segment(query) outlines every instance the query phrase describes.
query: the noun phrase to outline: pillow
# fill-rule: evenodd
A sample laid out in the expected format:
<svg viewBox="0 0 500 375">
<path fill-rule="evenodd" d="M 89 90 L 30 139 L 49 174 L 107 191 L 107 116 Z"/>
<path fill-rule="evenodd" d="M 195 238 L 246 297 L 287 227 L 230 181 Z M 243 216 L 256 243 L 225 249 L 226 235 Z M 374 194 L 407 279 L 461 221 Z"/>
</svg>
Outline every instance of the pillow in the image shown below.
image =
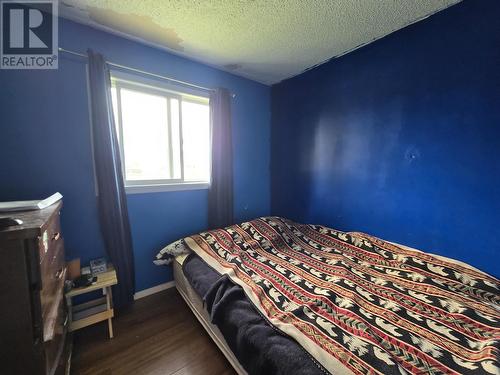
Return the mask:
<svg viewBox="0 0 500 375">
<path fill-rule="evenodd" d="M 156 259 L 152 262 L 156 265 L 167 265 L 171 263 L 176 256 L 185 254 L 189 254 L 191 250 L 189 248 L 185 243 L 184 239 L 180 239 L 168 245 L 164 248 L 156 255 Z"/>
</svg>

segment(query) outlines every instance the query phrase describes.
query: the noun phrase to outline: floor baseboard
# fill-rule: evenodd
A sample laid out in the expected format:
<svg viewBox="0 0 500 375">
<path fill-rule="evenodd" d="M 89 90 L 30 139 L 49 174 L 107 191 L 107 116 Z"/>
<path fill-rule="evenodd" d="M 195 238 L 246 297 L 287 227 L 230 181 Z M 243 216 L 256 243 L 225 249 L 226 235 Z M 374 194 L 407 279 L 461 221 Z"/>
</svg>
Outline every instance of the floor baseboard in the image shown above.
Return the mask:
<svg viewBox="0 0 500 375">
<path fill-rule="evenodd" d="M 153 287 L 139 291 L 134 294 L 134 300 L 137 300 L 145 297 L 162 291 L 171 288 L 175 286 L 175 282 L 173 280 L 171 281 L 157 285 Z"/>
</svg>

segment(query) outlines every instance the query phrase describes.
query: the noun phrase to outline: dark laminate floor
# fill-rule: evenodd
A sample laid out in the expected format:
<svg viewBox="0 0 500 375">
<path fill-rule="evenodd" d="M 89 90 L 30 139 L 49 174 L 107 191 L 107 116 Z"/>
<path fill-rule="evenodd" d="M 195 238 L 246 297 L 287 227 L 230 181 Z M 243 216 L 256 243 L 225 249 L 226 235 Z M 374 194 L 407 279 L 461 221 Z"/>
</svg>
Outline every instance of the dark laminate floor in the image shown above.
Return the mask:
<svg viewBox="0 0 500 375">
<path fill-rule="evenodd" d="M 109 340 L 107 336 L 107 323 L 100 323 L 75 332 L 71 374 L 119 374 L 198 375 L 234 375 L 235 373 L 231 366 L 192 313 L 176 290 L 173 288 L 168 290 L 136 301 L 132 308 L 115 318 L 113 325 L 115 338 Z"/>
</svg>

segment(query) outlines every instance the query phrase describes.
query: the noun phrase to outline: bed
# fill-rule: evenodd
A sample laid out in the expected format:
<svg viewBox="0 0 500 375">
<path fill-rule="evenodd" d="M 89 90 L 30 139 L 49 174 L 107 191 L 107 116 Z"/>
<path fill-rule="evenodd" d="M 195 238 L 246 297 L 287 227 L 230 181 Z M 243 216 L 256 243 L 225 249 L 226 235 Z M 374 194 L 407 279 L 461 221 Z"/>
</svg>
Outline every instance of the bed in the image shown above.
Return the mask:
<svg viewBox="0 0 500 375">
<path fill-rule="evenodd" d="M 418 373 L 499 374 L 500 330 L 500 280 L 465 264 L 395 244 L 361 233 L 346 233 L 322 226 L 298 224 L 279 217 L 265 217 L 222 229 L 205 232 L 183 239 L 174 247 L 184 247 L 186 252 L 174 260 L 174 275 L 177 289 L 238 374 L 351 374 L 374 373 L 395 374 Z M 178 254 L 167 249 L 158 255 L 158 259 Z"/>
</svg>

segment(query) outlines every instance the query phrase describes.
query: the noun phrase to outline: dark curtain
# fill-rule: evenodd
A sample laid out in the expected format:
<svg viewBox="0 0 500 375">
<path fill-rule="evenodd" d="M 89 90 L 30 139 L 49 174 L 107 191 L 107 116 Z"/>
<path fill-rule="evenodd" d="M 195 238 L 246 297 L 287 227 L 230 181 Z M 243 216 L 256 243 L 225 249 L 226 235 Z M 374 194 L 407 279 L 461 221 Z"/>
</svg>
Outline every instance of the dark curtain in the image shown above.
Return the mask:
<svg viewBox="0 0 500 375">
<path fill-rule="evenodd" d="M 212 92 L 210 96 L 210 110 L 212 129 L 212 149 L 211 172 L 211 183 L 208 194 L 208 221 L 209 229 L 221 228 L 233 224 L 233 164 L 231 114 L 231 96 L 227 89 L 219 88 Z"/>
<path fill-rule="evenodd" d="M 111 84 L 109 69 L 102 55 L 88 49 L 89 65 L 89 79 L 94 158 L 98 192 L 98 205 L 101 228 L 108 256 L 117 271 L 118 285 L 113 288 L 113 303 L 119 309 L 132 303 L 135 290 L 135 276 L 132 243 L 125 191 L 120 158 L 120 154 L 114 122 L 110 88 Z"/>
</svg>

